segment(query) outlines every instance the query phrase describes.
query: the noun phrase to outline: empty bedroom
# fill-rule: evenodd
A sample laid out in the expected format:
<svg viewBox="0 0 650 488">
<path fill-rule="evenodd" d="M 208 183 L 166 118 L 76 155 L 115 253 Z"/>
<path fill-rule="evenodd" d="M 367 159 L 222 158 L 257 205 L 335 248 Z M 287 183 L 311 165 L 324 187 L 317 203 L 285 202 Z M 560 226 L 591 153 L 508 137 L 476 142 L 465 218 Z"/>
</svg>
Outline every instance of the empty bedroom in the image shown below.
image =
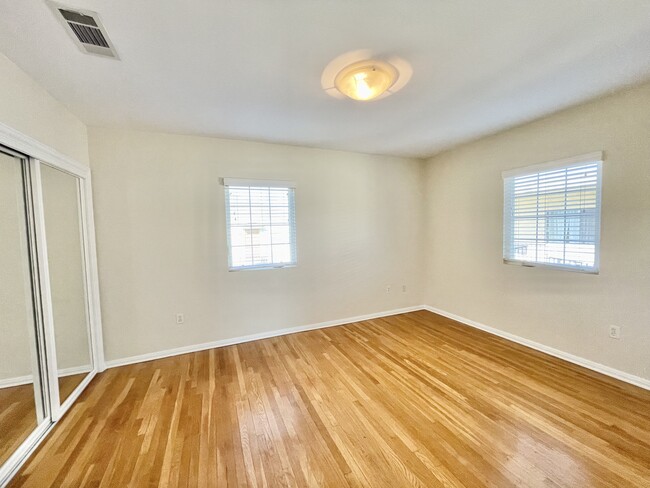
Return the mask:
<svg viewBox="0 0 650 488">
<path fill-rule="evenodd" d="M 137 0 L 0 0 L 0 488 L 411 487 L 650 488 L 650 0 Z"/>
</svg>

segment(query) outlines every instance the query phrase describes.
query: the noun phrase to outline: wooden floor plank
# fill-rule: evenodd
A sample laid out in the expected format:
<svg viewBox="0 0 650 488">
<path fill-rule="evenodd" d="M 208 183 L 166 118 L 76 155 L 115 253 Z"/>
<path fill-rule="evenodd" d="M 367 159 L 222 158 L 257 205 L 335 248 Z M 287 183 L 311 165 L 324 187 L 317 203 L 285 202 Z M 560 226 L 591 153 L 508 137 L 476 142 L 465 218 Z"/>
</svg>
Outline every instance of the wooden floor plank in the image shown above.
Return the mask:
<svg viewBox="0 0 650 488">
<path fill-rule="evenodd" d="M 650 486 L 650 392 L 532 350 L 425 311 L 401 315 L 252 342 L 112 369 L 97 376 L 75 405 L 12 482 L 11 487 L 82 486 L 183 487 L 347 487 L 637 487 Z"/>
<path fill-rule="evenodd" d="M 35 392 L 33 383 L 26 384 L 12 387 L 0 388 L 0 464 L 4 463 L 9 456 L 14 452 L 37 427 L 37 420 Z M 66 399 L 85 377 L 86 373 L 64 376 L 59 378 L 60 398 Z"/>
</svg>

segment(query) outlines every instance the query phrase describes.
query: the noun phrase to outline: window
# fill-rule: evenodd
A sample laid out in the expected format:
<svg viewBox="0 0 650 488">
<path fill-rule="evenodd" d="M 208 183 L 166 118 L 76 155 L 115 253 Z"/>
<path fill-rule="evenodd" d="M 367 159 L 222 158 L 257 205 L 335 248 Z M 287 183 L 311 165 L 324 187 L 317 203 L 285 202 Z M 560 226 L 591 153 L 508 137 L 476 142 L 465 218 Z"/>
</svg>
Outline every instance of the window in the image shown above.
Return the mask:
<svg viewBox="0 0 650 488">
<path fill-rule="evenodd" d="M 546 212 L 545 232 L 547 241 L 559 242 L 564 241 L 571 243 L 578 243 L 587 242 L 594 233 L 595 223 L 595 208 L 581 209 L 551 210 Z"/>
<path fill-rule="evenodd" d="M 294 184 L 286 181 L 250 180 L 224 178 L 226 205 L 227 236 L 229 255 L 229 270 L 276 268 L 296 265 L 296 248 Z"/>
<path fill-rule="evenodd" d="M 602 153 L 598 152 L 565 160 L 504 172 L 504 243 L 503 254 L 504 262 L 532 266 L 546 266 L 594 273 L 598 272 L 602 171 Z"/>
</svg>

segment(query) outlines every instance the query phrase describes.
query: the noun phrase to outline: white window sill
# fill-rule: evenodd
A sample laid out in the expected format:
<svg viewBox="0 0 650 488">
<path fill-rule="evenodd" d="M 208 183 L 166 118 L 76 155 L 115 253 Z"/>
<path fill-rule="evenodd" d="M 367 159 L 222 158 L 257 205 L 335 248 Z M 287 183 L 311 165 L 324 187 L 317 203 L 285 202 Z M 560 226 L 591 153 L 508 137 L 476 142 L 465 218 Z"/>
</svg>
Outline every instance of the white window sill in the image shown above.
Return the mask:
<svg viewBox="0 0 650 488">
<path fill-rule="evenodd" d="M 593 268 L 582 268 L 578 267 L 557 265 L 545 263 L 511 260 L 503 258 L 503 264 L 516 265 L 524 267 L 538 268 L 544 268 L 553 270 L 575 272 L 579 273 L 588 274 L 599 275 L 599 269 L 595 267 Z"/>
<path fill-rule="evenodd" d="M 293 263 L 294 264 L 274 265 L 252 266 L 229 268 L 229 272 L 245 271 L 264 270 L 282 269 L 289 268 L 293 268 L 297 267 L 297 264 Z"/>
</svg>

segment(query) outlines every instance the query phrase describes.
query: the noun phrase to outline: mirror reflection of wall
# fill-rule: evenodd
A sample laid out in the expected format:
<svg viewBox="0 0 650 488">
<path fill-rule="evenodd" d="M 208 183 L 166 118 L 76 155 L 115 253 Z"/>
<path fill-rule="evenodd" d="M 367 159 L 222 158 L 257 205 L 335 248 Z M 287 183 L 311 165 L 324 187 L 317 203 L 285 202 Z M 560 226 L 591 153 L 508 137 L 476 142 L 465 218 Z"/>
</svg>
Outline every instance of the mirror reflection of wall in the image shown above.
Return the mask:
<svg viewBox="0 0 650 488">
<path fill-rule="evenodd" d="M 26 207 L 24 193 L 21 159 L 0 151 L 0 362 L 0 466 L 44 419 L 42 398 L 38 375 L 39 371 L 36 350 L 36 332 L 26 217 Z"/>
<path fill-rule="evenodd" d="M 43 164 L 41 172 L 43 199 L 54 326 L 60 402 L 64 401 L 92 369 L 89 335 L 84 253 L 83 247 L 80 191 L 79 178 Z"/>
</svg>

